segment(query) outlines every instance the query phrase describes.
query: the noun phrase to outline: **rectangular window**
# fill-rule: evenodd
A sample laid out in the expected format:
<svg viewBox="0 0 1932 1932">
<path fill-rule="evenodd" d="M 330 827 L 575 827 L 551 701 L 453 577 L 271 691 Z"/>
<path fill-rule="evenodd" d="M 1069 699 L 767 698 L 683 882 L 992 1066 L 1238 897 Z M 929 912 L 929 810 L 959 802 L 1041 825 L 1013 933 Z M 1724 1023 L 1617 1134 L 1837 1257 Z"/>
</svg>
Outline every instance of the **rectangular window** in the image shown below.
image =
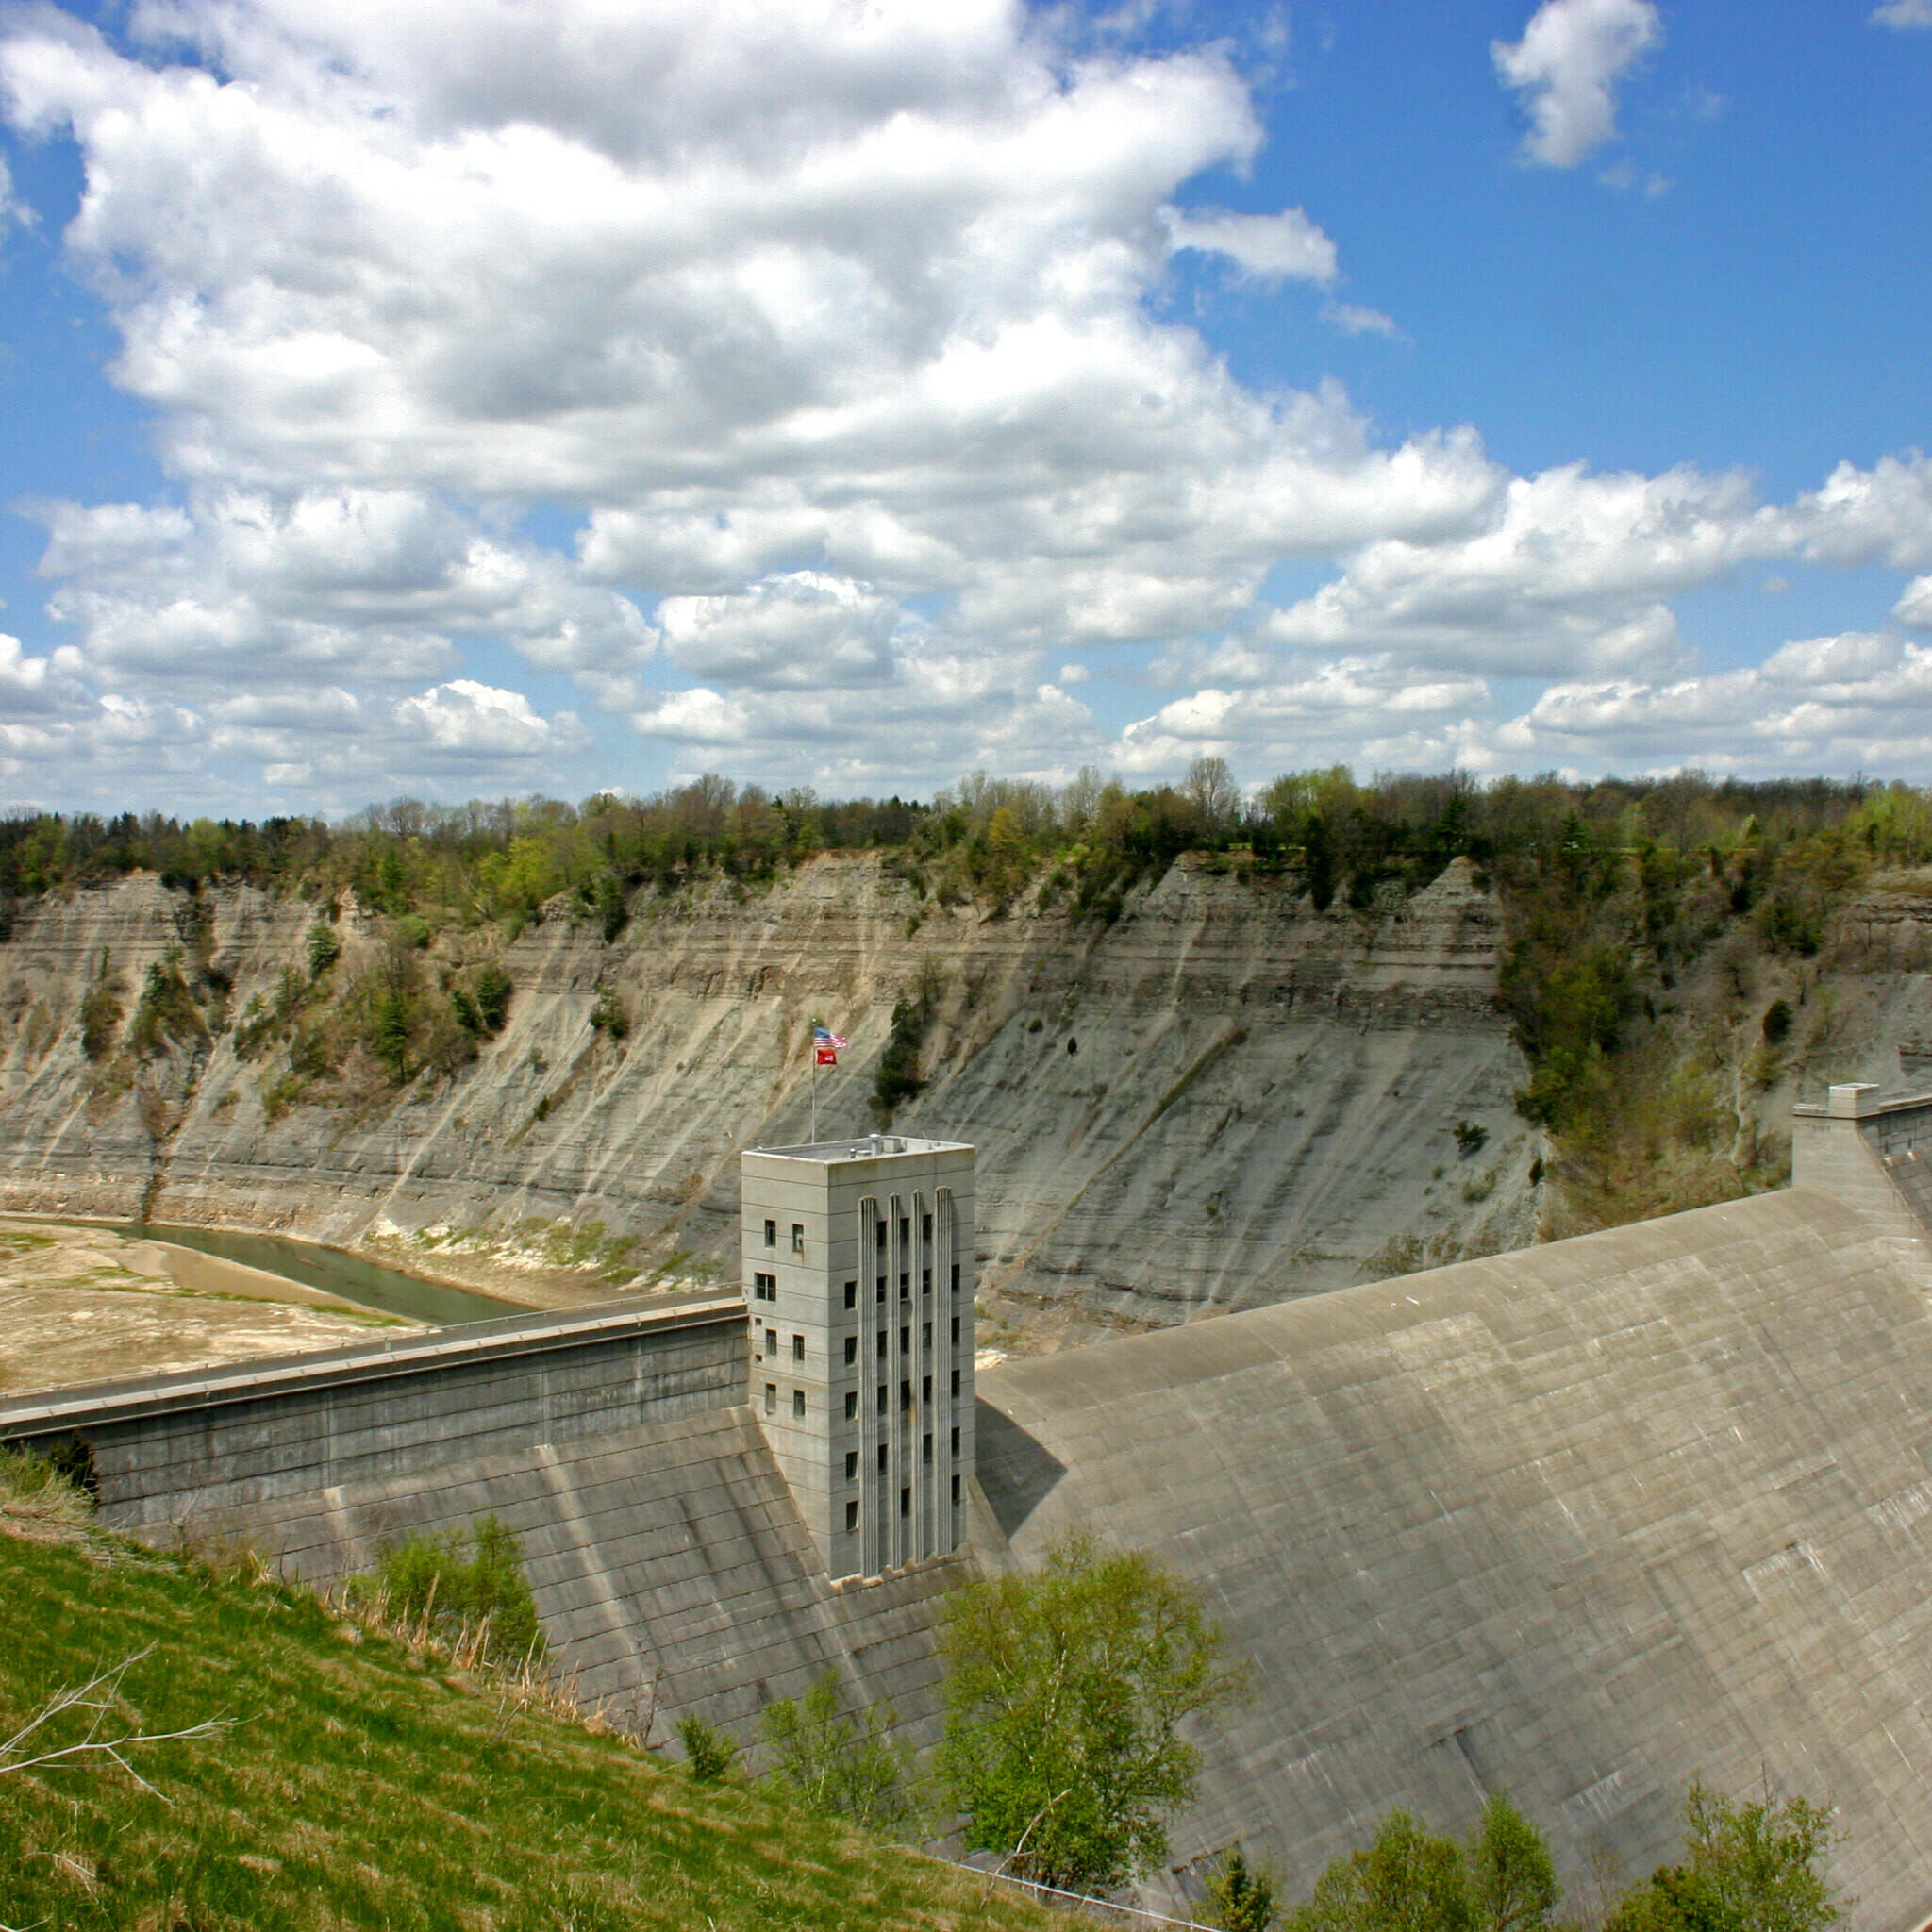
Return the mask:
<svg viewBox="0 0 1932 1932">
<path fill-rule="evenodd" d="M 922 1296 L 930 1297 L 932 1288 L 932 1272 L 930 1268 L 926 1268 L 922 1271 Z"/>
<path fill-rule="evenodd" d="M 922 1214 L 922 1239 L 927 1243 L 931 1242 L 933 1228 L 933 1215 L 928 1211 Z"/>
<path fill-rule="evenodd" d="M 932 1342 L 932 1325 L 930 1322 L 922 1323 L 922 1349 L 930 1349 Z"/>
<path fill-rule="evenodd" d="M 900 1276 L 900 1287 L 899 1291 L 901 1300 L 910 1300 L 910 1276 L 909 1272 L 903 1272 Z"/>
<path fill-rule="evenodd" d="M 951 1319 L 950 1331 L 950 1338 L 952 1345 L 956 1347 L 959 1344 L 960 1335 L 960 1319 L 956 1316 Z"/>
<path fill-rule="evenodd" d="M 901 1217 L 899 1224 L 900 1232 L 900 1241 L 902 1249 L 910 1243 L 910 1222 L 909 1217 Z"/>
<path fill-rule="evenodd" d="M 847 1501 L 845 1511 L 845 1529 L 848 1534 L 856 1533 L 858 1527 L 858 1517 L 859 1506 L 857 1500 Z"/>
<path fill-rule="evenodd" d="M 767 1356 L 775 1357 L 778 1351 L 778 1341 L 777 1332 L 768 1326 L 764 1331 L 764 1351 Z"/>
<path fill-rule="evenodd" d="M 951 1488 L 952 1501 L 956 1507 L 962 1501 L 962 1477 L 957 1474 L 952 1476 Z"/>
<path fill-rule="evenodd" d="M 805 1230 L 803 1225 L 795 1224 L 791 1227 L 791 1251 L 794 1255 L 802 1257 L 805 1253 Z"/>
<path fill-rule="evenodd" d="M 777 1240 L 777 1224 L 774 1219 L 766 1219 L 763 1223 L 763 1243 L 768 1248 L 775 1248 Z"/>
<path fill-rule="evenodd" d="M 776 1384 L 767 1383 L 764 1387 L 764 1407 L 767 1413 L 776 1413 Z"/>
<path fill-rule="evenodd" d="M 911 1409 L 911 1386 L 909 1380 L 905 1380 L 901 1382 L 900 1396 L 900 1407 L 903 1411 Z"/>
<path fill-rule="evenodd" d="M 849 1336 L 844 1339 L 844 1361 L 846 1365 L 853 1365 L 857 1360 L 858 1340 L 857 1336 Z"/>
<path fill-rule="evenodd" d="M 754 1277 L 755 1287 L 755 1298 L 762 1301 L 774 1302 L 776 1298 L 776 1276 L 768 1273 L 757 1273 Z"/>
<path fill-rule="evenodd" d="M 880 1358 L 884 1358 L 889 1351 L 889 1336 L 886 1330 L 880 1330 L 877 1335 L 877 1354 Z"/>
<path fill-rule="evenodd" d="M 956 1296 L 959 1293 L 961 1285 L 960 1269 L 960 1264 L 956 1262 L 951 1265 L 951 1291 Z"/>
<path fill-rule="evenodd" d="M 882 1219 L 876 1224 L 876 1246 L 882 1252 L 886 1249 L 888 1241 L 888 1230 L 886 1222 Z"/>
<path fill-rule="evenodd" d="M 910 1507 L 911 1491 L 909 1488 L 902 1488 L 900 1491 L 900 1508 L 899 1512 L 902 1518 L 910 1517 Z"/>
<path fill-rule="evenodd" d="M 794 1362 L 803 1362 L 806 1358 L 806 1340 L 803 1334 L 793 1334 L 791 1354 Z"/>
<path fill-rule="evenodd" d="M 848 1311 L 856 1307 L 857 1281 L 849 1281 L 844 1284 L 844 1307 Z"/>
<path fill-rule="evenodd" d="M 959 1427 L 954 1426 L 951 1431 L 951 1441 L 950 1445 L 952 1457 L 957 1459 L 960 1453 L 961 1433 Z"/>
<path fill-rule="evenodd" d="M 849 1422 L 857 1420 L 858 1397 L 857 1391 L 848 1391 L 844 1396 L 844 1419 Z"/>
<path fill-rule="evenodd" d="M 902 1326 L 899 1332 L 899 1342 L 901 1355 L 909 1353 L 910 1345 L 910 1331 L 909 1326 Z"/>
<path fill-rule="evenodd" d="M 922 1378 L 922 1402 L 929 1406 L 932 1398 L 932 1379 L 929 1374 Z"/>
<path fill-rule="evenodd" d="M 956 1369 L 951 1372 L 951 1393 L 956 1399 L 960 1394 L 961 1385 L 961 1377 L 959 1370 Z"/>
<path fill-rule="evenodd" d="M 878 1385 L 876 1391 L 876 1413 L 882 1416 L 887 1412 L 889 1392 L 887 1385 Z"/>
<path fill-rule="evenodd" d="M 930 1466 L 933 1460 L 934 1439 L 932 1433 L 928 1432 L 923 1436 L 922 1450 L 922 1462 Z"/>
<path fill-rule="evenodd" d="M 806 1415 L 806 1395 L 804 1390 L 793 1390 L 792 1394 L 792 1414 L 795 1419 L 803 1419 Z"/>
<path fill-rule="evenodd" d="M 889 1445 L 882 1441 L 877 1447 L 876 1456 L 878 1472 L 882 1474 L 888 1473 L 889 1459 Z"/>
<path fill-rule="evenodd" d="M 879 1275 L 876 1282 L 876 1303 L 883 1304 L 887 1298 L 888 1280 L 886 1276 Z"/>
<path fill-rule="evenodd" d="M 844 1462 L 844 1471 L 845 1480 L 849 1482 L 857 1479 L 858 1459 L 858 1453 L 856 1449 L 846 1452 Z"/>
</svg>

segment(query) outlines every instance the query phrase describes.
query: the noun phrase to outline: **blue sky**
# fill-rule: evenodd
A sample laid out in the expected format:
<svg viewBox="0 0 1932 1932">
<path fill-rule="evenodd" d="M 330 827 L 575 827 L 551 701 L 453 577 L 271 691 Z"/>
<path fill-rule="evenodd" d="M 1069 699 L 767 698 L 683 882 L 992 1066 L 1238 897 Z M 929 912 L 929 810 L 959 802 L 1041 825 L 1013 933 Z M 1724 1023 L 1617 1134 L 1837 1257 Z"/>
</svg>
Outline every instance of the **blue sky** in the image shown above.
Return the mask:
<svg viewBox="0 0 1932 1932">
<path fill-rule="evenodd" d="M 349 809 L 373 798 L 651 789 L 707 770 L 837 793 L 927 791 L 972 768 L 1059 781 L 1088 763 L 1143 783 L 1214 753 L 1250 783 L 1296 768 L 1882 774 L 1932 782 L 1932 462 L 1925 359 L 1932 0 L 1751 8 L 1724 0 L 1550 0 L 1544 5 L 1052 8 L 610 0 L 152 0 L 0 15 L 0 146 L 12 184 L 0 284 L 0 804 L 246 812 Z"/>
</svg>

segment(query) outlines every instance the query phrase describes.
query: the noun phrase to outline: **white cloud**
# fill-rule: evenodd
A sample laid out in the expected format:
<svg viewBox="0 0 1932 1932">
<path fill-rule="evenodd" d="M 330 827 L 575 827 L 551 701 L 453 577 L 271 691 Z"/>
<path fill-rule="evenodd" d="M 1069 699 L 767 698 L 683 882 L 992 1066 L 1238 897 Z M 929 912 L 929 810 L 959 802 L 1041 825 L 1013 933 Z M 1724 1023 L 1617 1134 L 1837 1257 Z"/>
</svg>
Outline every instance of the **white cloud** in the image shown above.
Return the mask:
<svg viewBox="0 0 1932 1932">
<path fill-rule="evenodd" d="M 1391 317 L 1374 308 L 1352 304 L 1332 302 L 1323 307 L 1323 317 L 1352 336 L 1374 334 L 1388 338 L 1399 338 L 1403 332 Z"/>
<path fill-rule="evenodd" d="M 1876 7 L 1869 17 L 1873 23 L 1899 29 L 1932 27 L 1932 0 L 1885 0 L 1885 4 Z"/>
<path fill-rule="evenodd" d="M 865 585 L 818 573 L 803 572 L 766 577 L 743 594 L 666 598 L 657 611 L 668 656 L 680 671 L 698 678 L 720 678 L 749 687 L 797 688 L 873 685 L 891 673 L 892 635 L 902 620 L 899 605 Z"/>
<path fill-rule="evenodd" d="M 1491 52 L 1501 80 L 1523 95 L 1533 126 L 1524 142 L 1526 159 L 1561 169 L 1574 166 L 1615 135 L 1615 87 L 1641 57 L 1662 40 L 1661 19 L 1652 0 L 1545 0 L 1530 20 L 1520 42 L 1492 42 Z"/>
<path fill-rule="evenodd" d="M 1167 207 L 1160 211 L 1174 251 L 1191 250 L 1227 257 L 1255 279 L 1268 284 L 1290 278 L 1308 280 L 1326 287 L 1339 274 L 1335 243 L 1298 208 L 1269 215 L 1241 214 L 1215 208 L 1186 211 Z"/>
<path fill-rule="evenodd" d="M 1914 578 L 1907 586 L 1891 613 L 1895 623 L 1918 628 L 1932 628 L 1932 574 Z"/>
</svg>

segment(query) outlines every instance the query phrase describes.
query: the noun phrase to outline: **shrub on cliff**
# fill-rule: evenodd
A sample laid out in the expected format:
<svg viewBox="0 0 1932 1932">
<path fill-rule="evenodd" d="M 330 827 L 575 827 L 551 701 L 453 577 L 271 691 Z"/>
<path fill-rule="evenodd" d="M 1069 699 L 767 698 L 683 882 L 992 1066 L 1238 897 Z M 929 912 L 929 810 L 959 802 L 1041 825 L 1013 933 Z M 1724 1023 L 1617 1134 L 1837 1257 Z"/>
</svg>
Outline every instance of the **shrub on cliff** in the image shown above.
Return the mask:
<svg viewBox="0 0 1932 1932">
<path fill-rule="evenodd" d="M 891 1743 L 889 1734 L 896 1718 L 889 1706 L 866 1706 L 852 1714 L 844 1710 L 839 1676 L 835 1668 L 818 1677 L 801 1699 L 781 1698 L 766 1706 L 760 1719 L 761 1739 L 773 1761 L 767 1781 L 779 1792 L 812 1810 L 879 1831 L 902 1829 L 918 1816 L 913 1779 L 908 1762 Z"/>
<path fill-rule="evenodd" d="M 380 1601 L 389 1619 L 403 1624 L 418 1624 L 456 1642 L 487 1631 L 480 1646 L 485 1657 L 515 1667 L 542 1658 L 547 1647 L 523 1565 L 521 1540 L 492 1513 L 474 1521 L 468 1534 L 456 1530 L 440 1539 L 415 1534 L 379 1555 L 374 1573 L 349 1580 L 350 1595 L 357 1602 Z"/>
</svg>

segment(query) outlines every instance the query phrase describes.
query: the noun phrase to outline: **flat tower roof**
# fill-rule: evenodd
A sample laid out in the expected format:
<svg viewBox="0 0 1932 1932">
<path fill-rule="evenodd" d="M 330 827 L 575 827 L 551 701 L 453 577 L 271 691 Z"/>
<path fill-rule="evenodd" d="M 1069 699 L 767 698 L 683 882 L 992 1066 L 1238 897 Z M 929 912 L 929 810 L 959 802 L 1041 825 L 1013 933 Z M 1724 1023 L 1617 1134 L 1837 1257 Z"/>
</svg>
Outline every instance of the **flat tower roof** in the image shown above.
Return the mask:
<svg viewBox="0 0 1932 1932">
<path fill-rule="evenodd" d="M 875 1134 L 856 1139 L 772 1147 L 758 1146 L 746 1150 L 758 1155 L 826 1163 L 870 1159 L 897 1155 L 970 1151 L 969 1144 L 892 1135 Z"/>
</svg>

